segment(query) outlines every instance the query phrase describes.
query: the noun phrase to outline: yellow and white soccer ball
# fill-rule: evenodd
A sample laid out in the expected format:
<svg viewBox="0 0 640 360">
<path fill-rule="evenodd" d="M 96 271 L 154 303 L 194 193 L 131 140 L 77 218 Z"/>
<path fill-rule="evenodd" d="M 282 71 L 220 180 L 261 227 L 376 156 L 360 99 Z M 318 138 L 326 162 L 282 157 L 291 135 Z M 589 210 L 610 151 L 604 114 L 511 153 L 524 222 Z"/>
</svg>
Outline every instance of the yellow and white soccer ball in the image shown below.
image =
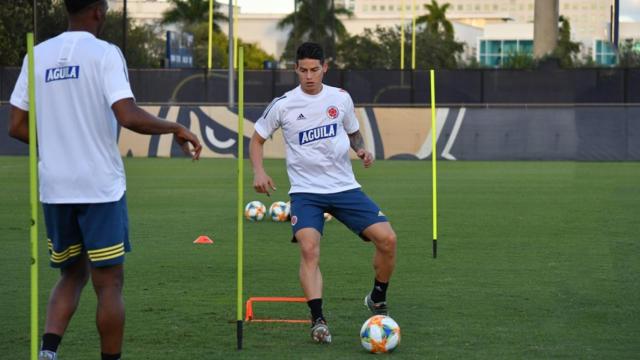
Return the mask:
<svg viewBox="0 0 640 360">
<path fill-rule="evenodd" d="M 281 201 L 277 201 L 272 203 L 269 209 L 269 216 L 272 221 L 279 222 L 286 222 L 289 218 L 289 214 L 290 210 L 286 203 Z"/>
<path fill-rule="evenodd" d="M 245 218 L 253 222 L 262 221 L 266 213 L 266 208 L 264 204 L 259 201 L 250 201 L 245 207 L 244 212 Z"/>
<path fill-rule="evenodd" d="M 329 213 L 325 212 L 324 215 L 324 220 L 325 222 L 329 221 L 333 219 L 333 216 Z"/>
<path fill-rule="evenodd" d="M 391 317 L 382 315 L 375 315 L 368 319 L 363 325 L 360 332 L 361 344 L 366 350 L 372 353 L 386 353 L 395 349 L 400 344 L 400 328 L 396 322 Z"/>
</svg>

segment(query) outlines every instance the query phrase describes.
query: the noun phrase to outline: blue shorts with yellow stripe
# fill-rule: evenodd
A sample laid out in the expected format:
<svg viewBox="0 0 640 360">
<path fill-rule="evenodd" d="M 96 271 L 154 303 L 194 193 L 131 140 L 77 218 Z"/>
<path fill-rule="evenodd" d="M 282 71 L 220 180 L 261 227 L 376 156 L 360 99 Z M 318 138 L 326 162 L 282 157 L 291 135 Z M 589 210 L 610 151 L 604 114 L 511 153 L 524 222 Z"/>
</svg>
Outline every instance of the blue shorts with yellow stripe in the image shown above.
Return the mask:
<svg viewBox="0 0 640 360">
<path fill-rule="evenodd" d="M 126 194 L 121 199 L 115 202 L 82 204 L 49 204 L 43 203 L 43 208 L 47 232 L 51 266 L 55 268 L 63 268 L 71 264 L 85 254 L 93 267 L 99 267 L 110 266 L 123 263 L 125 252 L 130 252 L 130 245 L 128 237 L 128 217 L 126 201 Z"/>
</svg>

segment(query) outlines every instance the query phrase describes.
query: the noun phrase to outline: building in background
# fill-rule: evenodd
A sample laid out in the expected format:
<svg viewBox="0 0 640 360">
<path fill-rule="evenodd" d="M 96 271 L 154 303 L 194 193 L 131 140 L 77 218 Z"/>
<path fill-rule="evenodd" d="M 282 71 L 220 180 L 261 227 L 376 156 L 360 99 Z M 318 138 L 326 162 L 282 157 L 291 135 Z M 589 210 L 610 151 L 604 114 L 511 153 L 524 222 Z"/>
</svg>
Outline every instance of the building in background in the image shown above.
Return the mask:
<svg viewBox="0 0 640 360">
<path fill-rule="evenodd" d="M 454 26 L 456 40 L 466 44 L 464 58 L 475 58 L 482 64 L 489 66 L 502 66 L 505 58 L 514 53 L 526 54 L 533 53 L 533 32 L 534 0 L 440 0 L 439 5 L 449 3 L 447 16 Z M 610 27 L 610 0 L 560 0 L 559 13 L 570 21 L 572 32 L 572 40 L 582 43 L 582 55 L 591 57 L 599 64 L 610 65 L 615 63 L 615 53 L 608 42 Z M 404 21 L 408 26 L 411 22 L 411 17 L 414 13 L 418 16 L 426 14 L 425 5 L 431 3 L 431 0 L 333 0 L 335 6 L 350 9 L 355 15 L 350 19 L 344 18 L 343 23 L 350 34 L 359 34 L 366 28 L 385 27 L 397 25 Z M 284 14 L 257 14 L 245 13 L 238 7 L 238 36 L 245 41 L 256 43 L 266 51 L 278 58 L 284 50 L 290 28 L 278 29 L 277 24 Z M 168 0 L 127 0 L 129 17 L 138 23 L 159 24 L 163 12 L 170 8 L 171 4 Z M 620 23 L 620 39 L 631 38 L 640 40 L 640 23 Z M 108 0 L 111 8 L 122 9 L 123 0 Z M 218 10 L 228 14 L 228 1 L 218 1 L 221 5 Z M 227 26 L 222 26 L 223 31 L 227 34 Z"/>
<path fill-rule="evenodd" d="M 534 28 L 532 23 L 505 23 L 501 24 L 494 24 L 486 25 L 482 36 L 478 38 L 478 52 L 477 59 L 480 64 L 492 67 L 501 67 L 508 57 L 519 54 L 533 55 L 533 40 Z"/>
<path fill-rule="evenodd" d="M 450 4 L 446 14 L 450 20 L 463 23 L 482 28 L 486 25 L 502 22 L 533 23 L 534 9 L 534 0 L 442 0 L 438 2 L 441 6 L 446 3 Z M 610 20 L 610 3 L 605 0 L 560 0 L 560 14 L 569 20 L 572 26 L 575 41 L 588 42 L 595 37 L 603 37 L 607 35 L 606 31 Z M 352 0 L 355 4 L 355 16 L 379 13 L 394 14 L 400 14 L 403 4 L 407 13 L 411 12 L 412 4 L 416 7 L 418 11 L 424 12 L 425 5 L 431 3 L 431 0 Z"/>
<path fill-rule="evenodd" d="M 172 6 L 171 2 L 167 0 L 127 0 L 127 14 L 130 19 L 139 24 L 158 25 L 164 12 L 170 9 Z M 109 4 L 109 8 L 113 10 L 122 11 L 124 0 L 107 0 Z M 229 9 L 228 2 L 215 1 L 220 5 L 217 11 L 226 14 L 228 14 Z"/>
<path fill-rule="evenodd" d="M 440 7 L 448 2 L 447 16 L 450 21 L 469 25 L 483 30 L 483 34 L 470 43 L 465 41 L 469 48 L 478 50 L 474 54 L 480 63 L 489 66 L 500 66 L 508 54 L 519 53 L 533 53 L 533 34 L 534 0 L 440 0 Z M 610 12 L 610 2 L 606 0 L 560 0 L 559 13 L 570 21 L 572 32 L 572 40 L 581 43 L 583 55 L 594 54 L 595 42 L 605 43 L 609 36 Z M 374 17 L 382 13 L 388 16 L 400 16 L 404 10 L 405 16 L 411 16 L 414 7 L 416 12 L 421 15 L 425 13 L 425 5 L 430 4 L 432 0 L 352 0 L 355 6 L 354 15 L 359 18 Z"/>
</svg>

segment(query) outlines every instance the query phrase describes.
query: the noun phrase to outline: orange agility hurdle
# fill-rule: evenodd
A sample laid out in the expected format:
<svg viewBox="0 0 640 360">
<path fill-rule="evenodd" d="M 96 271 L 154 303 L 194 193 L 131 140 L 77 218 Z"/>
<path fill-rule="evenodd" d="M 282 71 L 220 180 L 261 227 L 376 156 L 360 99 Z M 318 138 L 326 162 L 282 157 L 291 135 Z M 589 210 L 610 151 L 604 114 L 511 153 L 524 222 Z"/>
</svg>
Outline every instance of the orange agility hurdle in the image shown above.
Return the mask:
<svg viewBox="0 0 640 360">
<path fill-rule="evenodd" d="M 303 297 L 250 297 L 246 302 L 246 313 L 245 322 L 263 322 L 286 323 L 310 323 L 310 319 L 257 319 L 254 317 L 253 304 L 255 302 L 290 302 L 305 303 L 307 300 Z"/>
</svg>

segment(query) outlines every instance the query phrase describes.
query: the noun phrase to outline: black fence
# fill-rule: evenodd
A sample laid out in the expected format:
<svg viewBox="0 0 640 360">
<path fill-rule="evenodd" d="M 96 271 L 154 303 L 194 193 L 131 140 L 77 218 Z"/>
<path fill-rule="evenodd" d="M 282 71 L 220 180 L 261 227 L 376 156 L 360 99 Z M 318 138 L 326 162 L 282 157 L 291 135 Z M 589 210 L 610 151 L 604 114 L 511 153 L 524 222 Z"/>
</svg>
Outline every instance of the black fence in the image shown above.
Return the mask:
<svg viewBox="0 0 640 360">
<path fill-rule="evenodd" d="M 621 104 L 640 103 L 640 69 L 576 69 L 504 70 L 483 69 L 479 70 L 436 70 L 436 102 L 442 105 L 527 104 Z M 203 69 L 130 69 L 130 80 L 138 102 L 142 103 L 207 104 L 228 104 L 228 74 L 226 70 L 207 71 Z M 330 70 L 325 77 L 325 83 L 345 89 L 350 93 L 356 105 L 394 105 L 423 106 L 430 103 L 429 71 L 360 70 Z M 295 72 L 291 70 L 252 70 L 245 72 L 245 103 L 250 104 L 264 104 L 299 84 Z M 19 68 L 0 68 L 0 101 L 8 101 L 19 72 Z"/>
</svg>

